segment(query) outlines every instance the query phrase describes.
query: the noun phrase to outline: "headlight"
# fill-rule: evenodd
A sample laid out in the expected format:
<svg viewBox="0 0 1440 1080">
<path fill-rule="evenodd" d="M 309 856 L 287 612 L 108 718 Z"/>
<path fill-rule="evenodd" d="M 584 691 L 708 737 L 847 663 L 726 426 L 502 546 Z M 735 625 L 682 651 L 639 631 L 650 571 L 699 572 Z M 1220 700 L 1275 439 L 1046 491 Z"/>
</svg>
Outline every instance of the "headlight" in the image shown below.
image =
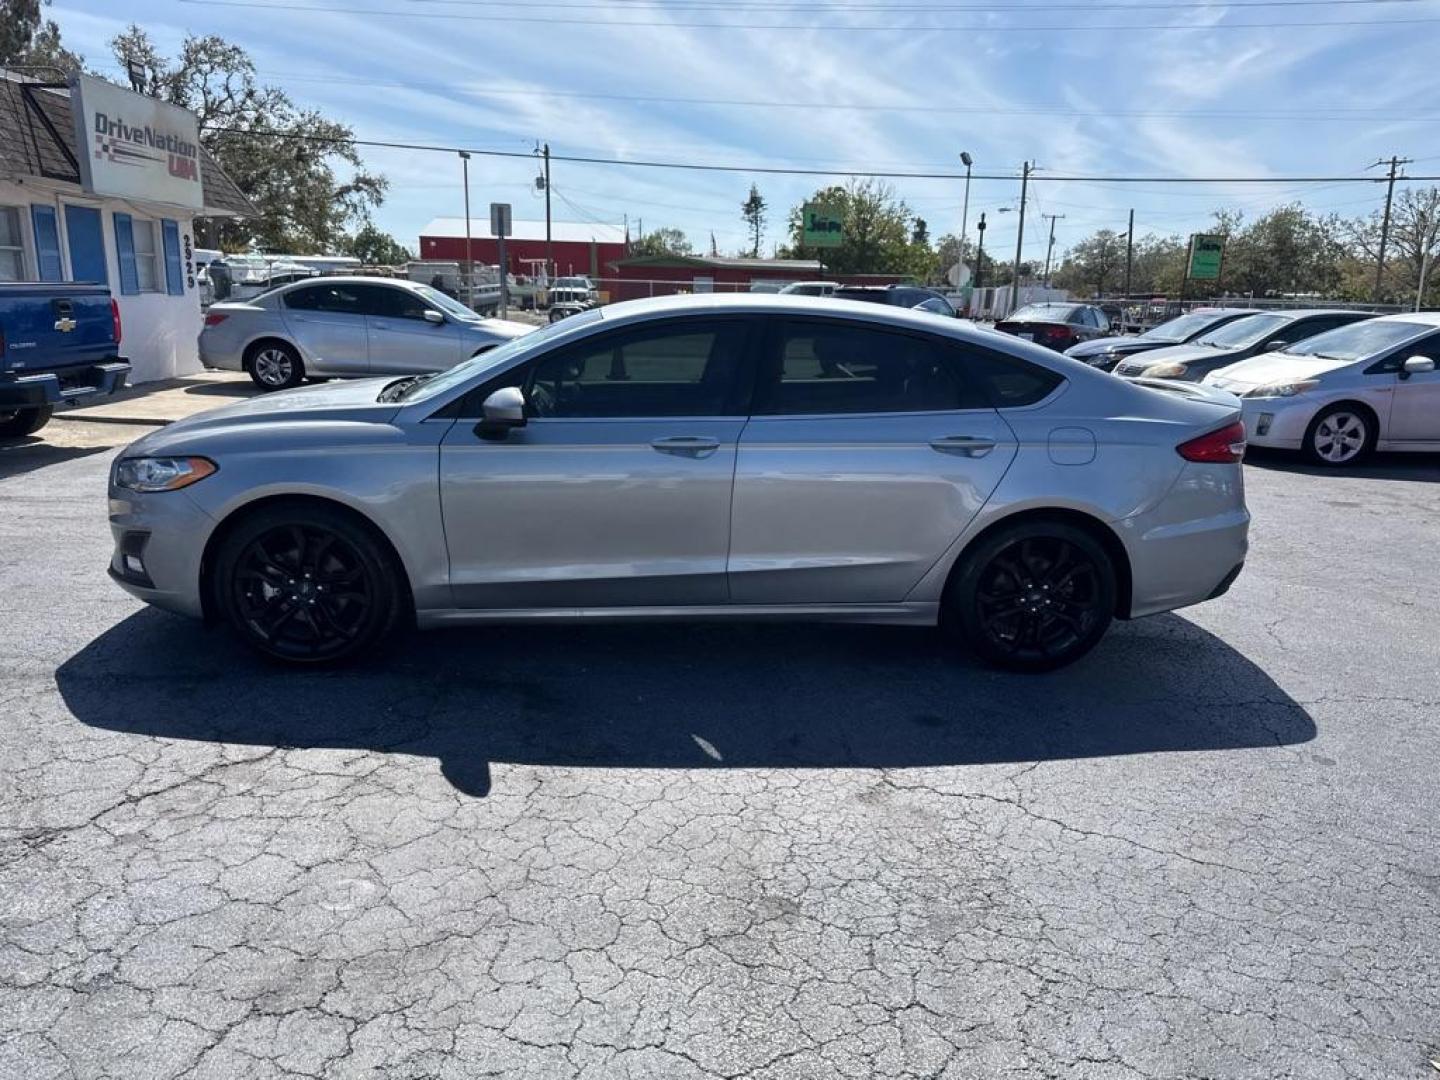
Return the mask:
<svg viewBox="0 0 1440 1080">
<path fill-rule="evenodd" d="M 217 471 L 217 465 L 204 457 L 137 457 L 120 460 L 116 465 L 114 479 L 116 486 L 137 492 L 147 493 L 178 490 L 201 480 Z"/>
<path fill-rule="evenodd" d="M 1319 380 L 1297 380 L 1299 381 L 1273 383 L 1260 385 L 1244 392 L 1241 396 L 1248 398 L 1269 398 L 1294 396 L 1312 389 L 1319 385 Z"/>
<path fill-rule="evenodd" d="M 1177 362 L 1168 362 L 1151 365 L 1142 371 L 1141 377 L 1148 378 L 1170 379 L 1181 378 L 1186 374 L 1188 369 L 1185 364 Z"/>
</svg>

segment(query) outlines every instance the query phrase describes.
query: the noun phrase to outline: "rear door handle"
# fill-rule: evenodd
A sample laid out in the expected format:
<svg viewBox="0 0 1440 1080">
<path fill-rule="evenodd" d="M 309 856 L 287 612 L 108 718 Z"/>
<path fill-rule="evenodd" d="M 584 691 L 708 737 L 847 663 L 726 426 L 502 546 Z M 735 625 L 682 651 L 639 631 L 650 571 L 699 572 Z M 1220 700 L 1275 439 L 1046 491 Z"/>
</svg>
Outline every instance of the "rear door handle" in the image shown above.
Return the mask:
<svg viewBox="0 0 1440 1080">
<path fill-rule="evenodd" d="M 996 445 L 996 441 L 990 438 L 960 435 L 955 435 L 931 439 L 930 446 L 939 452 L 979 458 L 987 455 Z"/>
<path fill-rule="evenodd" d="M 711 437 L 695 436 L 674 436 L 653 439 L 650 446 L 660 453 L 697 458 L 708 457 L 719 449 L 719 440 Z"/>
</svg>

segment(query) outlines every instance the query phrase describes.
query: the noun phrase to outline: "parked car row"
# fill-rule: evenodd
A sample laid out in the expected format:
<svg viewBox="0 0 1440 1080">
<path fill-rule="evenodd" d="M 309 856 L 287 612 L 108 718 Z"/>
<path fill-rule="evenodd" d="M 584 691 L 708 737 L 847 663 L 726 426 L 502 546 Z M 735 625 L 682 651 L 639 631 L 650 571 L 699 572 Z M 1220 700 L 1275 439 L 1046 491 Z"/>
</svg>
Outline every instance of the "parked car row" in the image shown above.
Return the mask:
<svg viewBox="0 0 1440 1080">
<path fill-rule="evenodd" d="M 1193 310 L 1136 337 L 1103 338 L 1069 347 L 1066 355 L 1120 376 L 1148 381 L 1199 382 L 1235 393 L 1242 401 L 1248 441 L 1253 445 L 1299 451 L 1320 465 L 1351 465 L 1373 450 L 1440 451 L 1440 314 L 1422 313 L 1375 316 L 1368 312 L 1327 309 L 1280 311 L 1214 308 Z M 1030 325 L 1020 318 L 1013 325 Z"/>
</svg>

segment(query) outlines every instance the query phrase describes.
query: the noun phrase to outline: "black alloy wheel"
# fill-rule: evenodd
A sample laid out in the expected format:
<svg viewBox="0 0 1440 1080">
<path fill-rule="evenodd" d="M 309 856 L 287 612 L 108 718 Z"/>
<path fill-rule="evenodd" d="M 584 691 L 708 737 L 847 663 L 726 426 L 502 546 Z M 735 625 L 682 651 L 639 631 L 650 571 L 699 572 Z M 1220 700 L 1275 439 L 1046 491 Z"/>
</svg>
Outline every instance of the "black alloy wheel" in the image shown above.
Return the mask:
<svg viewBox="0 0 1440 1080">
<path fill-rule="evenodd" d="M 1101 639 L 1114 614 L 1116 595 L 1115 571 L 1102 545 L 1085 530 L 1062 523 L 1035 522 L 1005 529 L 986 539 L 968 559 L 947 595 L 949 614 L 975 652 L 989 664 L 1022 671 L 1047 671 L 1072 662 L 1088 652 Z"/>
<path fill-rule="evenodd" d="M 277 515 L 265 512 L 246 522 L 226 539 L 218 565 L 217 601 L 230 622 L 248 644 L 269 657 L 298 664 L 324 664 L 350 659 L 372 646 L 395 625 L 402 595 L 389 554 L 367 531 L 343 515 L 317 508 Z"/>
</svg>

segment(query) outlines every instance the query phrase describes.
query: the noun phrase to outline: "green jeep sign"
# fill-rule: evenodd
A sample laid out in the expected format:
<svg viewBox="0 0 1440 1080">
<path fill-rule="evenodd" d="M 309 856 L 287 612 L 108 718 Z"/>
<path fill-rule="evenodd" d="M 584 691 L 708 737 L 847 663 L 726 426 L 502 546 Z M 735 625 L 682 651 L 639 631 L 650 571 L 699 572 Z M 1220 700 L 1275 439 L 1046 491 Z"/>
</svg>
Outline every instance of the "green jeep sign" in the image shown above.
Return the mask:
<svg viewBox="0 0 1440 1080">
<path fill-rule="evenodd" d="M 1214 281 L 1220 278 L 1225 237 L 1221 235 L 1194 234 L 1191 238 L 1188 266 L 1188 277 L 1193 280 L 1203 280 Z"/>
<path fill-rule="evenodd" d="M 839 216 L 827 206 L 814 203 L 805 203 L 802 207 L 802 225 L 801 242 L 803 247 L 839 247 L 843 242 L 843 225 Z"/>
</svg>

